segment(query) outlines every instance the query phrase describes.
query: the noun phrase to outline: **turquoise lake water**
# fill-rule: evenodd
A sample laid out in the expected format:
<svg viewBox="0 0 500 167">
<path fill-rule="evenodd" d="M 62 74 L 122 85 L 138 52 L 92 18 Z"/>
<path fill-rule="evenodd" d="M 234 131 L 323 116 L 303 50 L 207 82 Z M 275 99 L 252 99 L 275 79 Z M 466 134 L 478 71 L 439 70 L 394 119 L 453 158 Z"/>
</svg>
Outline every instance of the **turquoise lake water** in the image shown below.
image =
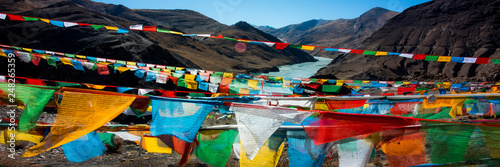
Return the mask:
<svg viewBox="0 0 500 167">
<path fill-rule="evenodd" d="M 309 78 L 317 72 L 320 68 L 324 67 L 329 64 L 332 60 L 333 59 L 321 57 L 314 57 L 319 61 L 315 62 L 308 62 L 297 64 L 281 66 L 278 67 L 280 71 L 279 72 L 261 73 L 252 73 L 252 75 L 261 75 L 272 76 L 287 77 L 291 78 L 295 77 L 302 78 Z M 268 94 L 266 92 L 277 92 L 287 94 L 292 94 L 292 89 L 294 88 L 283 88 L 281 84 L 269 84 L 265 83 L 262 89 L 259 85 L 258 91 L 259 90 L 264 91 L 263 95 L 264 94 Z"/>
<path fill-rule="evenodd" d="M 297 64 L 280 66 L 278 67 L 280 71 L 279 72 L 261 73 L 251 73 L 254 75 L 279 76 L 284 77 L 293 77 L 304 78 L 308 78 L 315 74 L 320 68 L 324 67 L 329 64 L 332 60 L 333 59 L 321 57 L 314 57 L 319 61 L 315 62 L 308 62 Z"/>
</svg>

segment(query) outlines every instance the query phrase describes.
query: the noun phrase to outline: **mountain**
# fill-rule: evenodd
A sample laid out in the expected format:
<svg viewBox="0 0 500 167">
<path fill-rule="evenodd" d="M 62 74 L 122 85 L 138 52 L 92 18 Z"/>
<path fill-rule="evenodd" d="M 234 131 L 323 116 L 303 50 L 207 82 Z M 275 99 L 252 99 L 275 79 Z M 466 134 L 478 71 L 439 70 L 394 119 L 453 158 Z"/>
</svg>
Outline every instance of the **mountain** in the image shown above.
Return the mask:
<svg viewBox="0 0 500 167">
<path fill-rule="evenodd" d="M 344 47 L 348 48 L 357 47 L 368 37 L 374 32 L 385 24 L 387 20 L 398 14 L 397 12 L 391 11 L 378 7 L 376 7 L 364 13 L 359 18 L 349 19 L 325 20 L 311 20 L 298 24 L 290 25 L 277 29 L 260 29 L 286 42 L 298 44 L 323 46 L 332 47 Z M 323 56 L 328 53 L 313 52 L 318 56 Z"/>
<path fill-rule="evenodd" d="M 385 25 L 370 36 L 362 45 L 361 49 L 387 51 L 409 53 L 466 57 L 481 57 L 500 58 L 500 0 L 458 0 L 454 1 L 442 0 L 436 0 L 411 7 L 389 20 Z M 437 80 L 453 80 L 462 81 L 469 80 L 496 81 L 500 80 L 498 65 L 491 64 L 483 65 L 474 64 L 452 63 L 432 62 L 402 58 L 393 56 L 367 56 L 351 54 L 345 54 L 336 58 L 326 67 L 319 70 L 315 77 L 326 78 L 391 80 L 396 79 Z"/>
<path fill-rule="evenodd" d="M 80 26 L 63 28 L 41 22 L 24 22 L 0 20 L 0 31 L 5 33 L 0 34 L 0 40 L 2 44 L 56 51 L 77 54 L 131 61 L 187 67 L 229 72 L 254 72 L 276 70 L 276 66 L 311 61 L 316 61 L 313 57 L 298 49 L 288 48 L 280 51 L 264 45 L 251 45 L 245 44 L 248 49 L 244 52 L 237 52 L 235 48 L 236 41 L 208 38 L 190 37 L 154 32 L 131 31 L 125 34 L 120 34 L 102 29 L 96 31 L 91 27 Z M 220 35 L 236 38 L 280 42 L 277 38 L 256 29 L 243 22 L 230 26 L 222 24 L 195 11 L 183 10 L 164 10 L 130 9 L 122 5 L 116 5 L 99 3 L 88 0 L 17 0 L 13 1 L 3 0 L 0 7 L 0 11 L 10 11 L 15 14 L 59 20 L 123 27 L 139 24 L 159 26 L 158 28 L 178 31 L 188 33 L 209 33 L 215 36 Z M 89 74 L 80 74 L 79 71 L 64 72 L 48 67 L 37 67 L 28 72 L 19 71 L 19 76 L 50 78 L 56 80 L 68 80 L 78 82 L 89 82 L 101 84 L 113 84 L 116 79 L 108 79 L 90 78 L 84 77 Z M 80 77 L 70 76 L 76 74 Z"/>
</svg>

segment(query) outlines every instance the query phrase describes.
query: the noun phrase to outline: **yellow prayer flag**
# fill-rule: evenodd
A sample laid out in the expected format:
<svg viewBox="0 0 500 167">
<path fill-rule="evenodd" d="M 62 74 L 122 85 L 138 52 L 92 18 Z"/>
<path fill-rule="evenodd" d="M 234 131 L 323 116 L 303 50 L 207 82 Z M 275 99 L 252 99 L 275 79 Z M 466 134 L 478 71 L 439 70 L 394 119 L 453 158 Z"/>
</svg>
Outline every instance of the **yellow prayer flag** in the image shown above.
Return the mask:
<svg viewBox="0 0 500 167">
<path fill-rule="evenodd" d="M 197 82 L 193 80 L 185 80 L 186 88 L 194 90 L 197 90 L 198 82 Z"/>
<path fill-rule="evenodd" d="M 280 80 L 282 83 L 284 78 L 282 77 L 275 77 L 275 80 L 279 82 Z"/>
<path fill-rule="evenodd" d="M 50 20 L 48 19 L 46 19 L 38 18 L 42 21 L 48 23 L 50 23 Z"/>
<path fill-rule="evenodd" d="M 136 64 L 136 62 L 132 62 L 128 61 L 126 63 L 127 65 L 131 65 L 135 66 Z"/>
<path fill-rule="evenodd" d="M 451 56 L 439 56 L 437 61 L 440 62 L 450 62 L 451 60 Z"/>
<path fill-rule="evenodd" d="M 306 45 L 302 45 L 301 49 L 306 50 L 314 50 L 315 46 Z"/>
<path fill-rule="evenodd" d="M 342 86 L 344 84 L 345 80 L 337 80 L 336 83 L 337 86 Z"/>
<path fill-rule="evenodd" d="M 88 88 L 99 89 L 100 90 L 105 88 L 106 86 L 101 85 L 89 84 L 85 84 Z"/>
<path fill-rule="evenodd" d="M 233 73 L 223 73 L 223 78 L 233 78 Z"/>
<path fill-rule="evenodd" d="M 240 88 L 239 93 L 240 94 L 245 94 L 240 96 L 245 96 L 249 94 L 250 94 L 250 89 L 244 88 Z"/>
<path fill-rule="evenodd" d="M 73 64 L 72 64 L 70 59 L 63 58 L 59 58 L 59 59 L 62 63 L 66 65 L 70 65 L 73 66 Z"/>
<path fill-rule="evenodd" d="M 250 43 L 250 40 L 237 39 L 237 41 L 242 42 Z"/>
<path fill-rule="evenodd" d="M 103 26 L 108 30 L 118 30 L 118 28 L 117 27 L 107 26 Z"/>
<path fill-rule="evenodd" d="M 184 76 L 186 81 L 190 80 L 188 81 L 194 81 L 196 77 L 196 75 L 186 74 Z"/>
<path fill-rule="evenodd" d="M 449 115 L 455 118 L 456 115 L 462 115 L 462 113 L 463 105 L 466 99 L 462 97 L 458 97 L 456 98 L 452 98 L 438 99 L 435 101 L 431 103 L 427 100 L 429 99 L 423 99 L 423 102 L 424 108 L 429 108 L 448 107 L 452 107 L 449 113 Z"/>
<path fill-rule="evenodd" d="M 85 59 L 86 59 L 86 56 L 80 55 L 76 55 L 76 58 Z"/>
<path fill-rule="evenodd" d="M 21 49 L 28 52 L 32 52 L 32 49 L 27 48 L 23 48 Z"/>
<path fill-rule="evenodd" d="M 370 83 L 370 81 L 362 81 L 362 83 Z"/>
<path fill-rule="evenodd" d="M 247 85 L 248 83 L 248 87 L 253 89 L 256 90 L 257 90 L 257 88 L 258 80 L 248 80 Z"/>
<path fill-rule="evenodd" d="M 7 57 L 8 57 L 1 49 L 0 52 L 0 56 Z"/>
<path fill-rule="evenodd" d="M 175 70 L 181 71 L 185 69 L 186 68 L 180 67 L 176 67 Z"/>
<path fill-rule="evenodd" d="M 165 153 L 170 154 L 172 153 L 172 149 L 170 148 L 163 142 L 158 138 L 153 136 L 143 136 L 141 140 L 143 149 L 144 149 L 148 152 L 155 153 Z"/>
<path fill-rule="evenodd" d="M 117 70 L 121 73 L 125 72 L 126 71 L 127 71 L 131 69 L 127 67 L 117 67 Z"/>
<path fill-rule="evenodd" d="M 170 33 L 175 34 L 182 35 L 183 33 L 175 31 L 171 31 L 170 29 Z"/>
<path fill-rule="evenodd" d="M 328 79 L 322 79 L 321 78 L 320 83 L 323 83 L 328 82 Z"/>
<path fill-rule="evenodd" d="M 117 93 L 77 89 L 63 89 L 63 98 L 57 112 L 58 114 L 55 119 L 51 130 L 44 141 L 39 144 L 32 147 L 25 151 L 22 157 L 32 157 L 50 149 L 55 148 L 79 138 L 93 131 L 106 124 L 125 110 L 135 100 L 135 96 L 125 95 Z M 68 90 L 79 90 L 83 92 L 95 92 L 93 93 L 84 93 Z"/>
<path fill-rule="evenodd" d="M 390 52 L 386 52 L 378 51 L 375 53 L 375 56 L 379 56 L 386 55 Z"/>
<path fill-rule="evenodd" d="M 404 85 L 408 85 L 412 83 L 410 82 L 403 82 Z"/>
</svg>

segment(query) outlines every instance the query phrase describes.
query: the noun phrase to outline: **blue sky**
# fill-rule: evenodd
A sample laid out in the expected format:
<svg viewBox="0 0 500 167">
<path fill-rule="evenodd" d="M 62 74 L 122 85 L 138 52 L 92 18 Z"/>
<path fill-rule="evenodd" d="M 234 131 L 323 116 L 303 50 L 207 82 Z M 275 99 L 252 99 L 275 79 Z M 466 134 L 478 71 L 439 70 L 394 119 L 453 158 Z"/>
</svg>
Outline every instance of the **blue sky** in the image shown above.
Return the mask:
<svg viewBox="0 0 500 167">
<path fill-rule="evenodd" d="M 291 24 L 295 24 L 314 19 L 323 19 L 330 20 L 342 18 L 346 19 L 355 18 L 372 8 L 376 7 L 380 7 L 395 11 L 400 12 L 409 7 L 429 1 L 430 0 L 313 0 L 222 0 L 93 0 L 99 2 L 115 4 L 121 4 L 133 9 L 187 9 L 197 11 L 224 24 L 231 25 L 239 21 L 245 21 L 251 24 L 258 25 L 268 25 L 277 28 Z"/>
</svg>

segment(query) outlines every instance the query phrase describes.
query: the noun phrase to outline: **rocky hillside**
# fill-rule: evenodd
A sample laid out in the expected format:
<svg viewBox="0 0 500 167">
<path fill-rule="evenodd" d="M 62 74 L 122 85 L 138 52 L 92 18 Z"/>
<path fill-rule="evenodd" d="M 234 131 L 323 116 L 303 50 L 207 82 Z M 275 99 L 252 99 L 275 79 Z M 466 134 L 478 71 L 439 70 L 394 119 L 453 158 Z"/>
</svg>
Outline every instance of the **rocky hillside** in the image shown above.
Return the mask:
<svg viewBox="0 0 500 167">
<path fill-rule="evenodd" d="M 287 42 L 292 43 L 333 47 L 344 47 L 348 48 L 357 47 L 368 37 L 374 32 L 385 24 L 387 20 L 398 14 L 397 12 L 387 10 L 382 8 L 376 7 L 366 12 L 357 18 L 351 19 L 323 20 L 312 20 L 297 24 L 286 26 L 278 29 L 274 29 L 269 27 L 262 27 L 262 30 Z M 318 56 L 325 56 L 330 53 L 323 53 L 319 54 L 317 51 L 312 53 Z"/>
<path fill-rule="evenodd" d="M 96 30 L 90 27 L 77 27 L 63 28 L 40 22 L 24 22 L 0 20 L 0 31 L 5 33 L 0 34 L 0 43 L 4 44 L 78 54 L 132 61 L 190 67 L 211 70 L 233 72 L 252 72 L 270 70 L 280 65 L 311 61 L 316 61 L 313 57 L 298 49 L 288 48 L 284 50 L 278 50 L 265 46 L 247 45 L 247 51 L 238 53 L 235 49 L 236 42 L 219 39 L 208 39 L 192 37 L 185 37 L 164 33 L 131 31 L 130 33 L 120 34 L 102 29 Z M 259 40 L 274 41 L 279 42 L 279 40 L 244 23 L 228 26 L 220 23 L 197 12 L 186 10 L 133 10 L 121 5 L 115 5 L 99 3 L 87 0 L 72 0 L 68 1 L 56 0 L 43 1 L 39 0 L 3 0 L 0 7 L 0 11 L 8 13 L 59 20 L 124 27 L 137 24 L 154 25 L 160 28 L 174 30 L 189 33 L 209 33 L 216 36 L 220 34 L 228 37 Z M 43 73 L 59 73 L 45 69 L 40 69 L 25 75 L 36 76 Z M 70 76 L 60 76 L 54 75 L 53 79 L 73 78 Z"/>
<path fill-rule="evenodd" d="M 481 57 L 500 58 L 500 0 L 458 0 L 454 1 L 442 0 L 436 0 L 409 8 L 400 14 L 389 20 L 384 26 L 367 38 L 360 49 L 413 53 L 423 54 L 468 57 Z M 315 77 L 326 78 L 359 79 L 408 79 L 431 80 L 455 80 L 459 81 L 472 80 L 499 80 L 500 66 L 491 64 L 486 65 L 432 62 L 388 56 L 379 57 L 350 54 L 345 54 L 334 59 L 330 65 L 318 71 Z"/>
</svg>

